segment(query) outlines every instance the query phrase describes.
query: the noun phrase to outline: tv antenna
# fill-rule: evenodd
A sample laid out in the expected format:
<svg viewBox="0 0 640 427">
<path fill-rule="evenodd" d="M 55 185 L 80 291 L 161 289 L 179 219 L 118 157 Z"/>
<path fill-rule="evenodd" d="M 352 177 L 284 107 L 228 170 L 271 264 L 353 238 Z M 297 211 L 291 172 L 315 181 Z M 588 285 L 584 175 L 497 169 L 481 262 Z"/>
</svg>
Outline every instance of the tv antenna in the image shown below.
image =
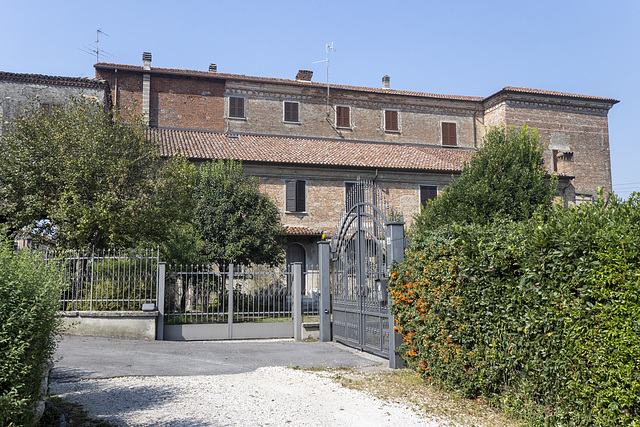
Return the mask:
<svg viewBox="0 0 640 427">
<path fill-rule="evenodd" d="M 335 53 L 335 49 L 332 42 L 326 44 L 326 58 L 323 60 L 312 62 L 315 63 L 326 63 L 327 85 L 326 109 L 327 116 L 329 116 L 329 97 L 330 93 L 329 76 L 329 66 L 330 62 L 329 53 L 333 51 Z"/>
<path fill-rule="evenodd" d="M 95 46 L 89 43 L 84 45 L 80 50 L 91 55 L 95 54 L 96 58 L 96 63 L 100 62 L 100 55 L 102 54 L 108 57 L 113 57 L 113 55 L 108 52 L 104 50 L 99 48 L 99 40 L 100 34 L 102 34 L 109 37 L 109 35 L 100 29 L 95 32 L 97 33 L 96 37 Z"/>
</svg>

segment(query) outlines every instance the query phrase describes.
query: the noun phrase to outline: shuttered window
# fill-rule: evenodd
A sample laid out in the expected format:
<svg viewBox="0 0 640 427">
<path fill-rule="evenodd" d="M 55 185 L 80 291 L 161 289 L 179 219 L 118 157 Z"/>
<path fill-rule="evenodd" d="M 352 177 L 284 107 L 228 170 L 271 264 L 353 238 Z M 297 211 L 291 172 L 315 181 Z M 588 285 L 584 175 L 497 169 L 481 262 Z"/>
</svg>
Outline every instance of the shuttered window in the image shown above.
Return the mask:
<svg viewBox="0 0 640 427">
<path fill-rule="evenodd" d="M 399 111 L 391 110 L 385 110 L 385 130 L 388 131 L 399 131 L 398 112 Z"/>
<path fill-rule="evenodd" d="M 423 208 L 426 204 L 427 204 L 429 200 L 435 199 L 437 196 L 437 186 L 431 186 L 421 185 L 420 188 L 420 203 Z"/>
<path fill-rule="evenodd" d="M 286 182 L 286 212 L 303 212 L 306 210 L 305 201 L 305 181 L 301 180 L 291 180 Z"/>
<path fill-rule="evenodd" d="M 456 127 L 456 123 L 450 123 L 442 122 L 442 145 L 451 146 L 457 146 Z"/>
<path fill-rule="evenodd" d="M 350 115 L 350 107 L 346 106 L 336 106 L 336 126 L 340 128 L 351 128 Z"/>
<path fill-rule="evenodd" d="M 299 102 L 290 102 L 284 101 L 284 122 L 299 122 Z"/>
<path fill-rule="evenodd" d="M 244 98 L 238 97 L 229 97 L 229 117 L 236 118 L 245 118 L 244 103 Z"/>
</svg>

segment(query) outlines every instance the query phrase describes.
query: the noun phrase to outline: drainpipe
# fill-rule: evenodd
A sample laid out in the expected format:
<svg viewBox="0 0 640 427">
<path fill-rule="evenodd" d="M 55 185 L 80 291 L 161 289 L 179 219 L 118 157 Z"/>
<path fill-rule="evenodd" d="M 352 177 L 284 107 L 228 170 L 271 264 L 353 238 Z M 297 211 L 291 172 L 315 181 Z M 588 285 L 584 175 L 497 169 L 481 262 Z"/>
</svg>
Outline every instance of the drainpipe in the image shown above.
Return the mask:
<svg viewBox="0 0 640 427">
<path fill-rule="evenodd" d="M 142 105 L 143 118 L 144 122 L 147 126 L 149 125 L 150 105 L 150 73 L 143 73 Z M 150 65 L 152 58 L 151 52 L 144 52 L 142 57 L 143 61 L 143 70 L 147 71 L 150 70 Z"/>
<path fill-rule="evenodd" d="M 116 68 L 114 72 L 115 72 L 115 78 L 114 87 L 115 85 L 114 92 L 114 98 L 113 105 L 117 110 L 118 106 L 118 69 Z"/>
<path fill-rule="evenodd" d="M 478 149 L 477 142 L 477 128 L 476 124 L 478 109 L 478 104 L 476 101 L 475 106 L 476 108 L 473 117 L 473 123 L 474 143 L 474 148 Z"/>
</svg>

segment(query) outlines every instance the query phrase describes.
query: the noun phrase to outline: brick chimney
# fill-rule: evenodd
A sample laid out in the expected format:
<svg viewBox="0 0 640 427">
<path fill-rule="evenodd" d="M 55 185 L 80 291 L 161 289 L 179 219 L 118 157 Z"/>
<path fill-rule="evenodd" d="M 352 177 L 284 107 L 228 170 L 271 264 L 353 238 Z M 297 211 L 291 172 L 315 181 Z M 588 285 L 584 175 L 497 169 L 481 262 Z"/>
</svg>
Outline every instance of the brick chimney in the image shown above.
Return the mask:
<svg viewBox="0 0 640 427">
<path fill-rule="evenodd" d="M 301 81 L 311 81 L 313 73 L 313 71 L 307 70 L 299 70 L 296 76 L 296 80 Z"/>
<path fill-rule="evenodd" d="M 388 75 L 384 75 L 382 79 L 382 88 L 385 89 L 390 89 L 390 78 Z"/>
<path fill-rule="evenodd" d="M 210 63 L 209 68 L 209 72 L 217 72 L 217 65 L 214 63 Z"/>
</svg>

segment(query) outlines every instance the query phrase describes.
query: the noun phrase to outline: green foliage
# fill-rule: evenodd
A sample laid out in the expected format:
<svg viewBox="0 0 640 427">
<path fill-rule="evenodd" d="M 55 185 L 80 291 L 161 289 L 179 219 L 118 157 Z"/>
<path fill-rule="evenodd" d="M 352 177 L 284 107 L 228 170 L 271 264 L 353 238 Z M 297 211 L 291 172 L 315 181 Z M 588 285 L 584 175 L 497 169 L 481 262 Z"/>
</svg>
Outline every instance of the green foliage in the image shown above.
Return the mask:
<svg viewBox="0 0 640 427">
<path fill-rule="evenodd" d="M 158 144 L 146 137 L 146 128 L 140 117 L 132 116 L 126 125 L 117 111 L 105 112 L 103 105 L 86 98 L 70 98 L 69 102 L 53 110 L 50 114 L 38 108 L 27 109 L 12 122 L 0 140 L 0 146 L 4 155 L 0 168 L 0 215 L 5 216 L 15 232 L 27 228 L 37 237 L 53 236 L 58 246 L 71 248 L 119 246 L 124 247 L 135 247 L 140 238 L 157 243 L 163 241 L 165 230 L 174 222 L 187 221 L 191 210 L 192 192 L 196 175 L 195 168 L 182 158 L 162 160 Z"/>
<path fill-rule="evenodd" d="M 62 288 L 62 274 L 53 264 L 44 265 L 36 253 L 27 251 L 16 252 L 9 241 L 3 237 L 0 242 L 0 355 L 0 426 L 33 424 L 35 405 L 40 398 L 40 388 L 43 377 L 43 366 L 53 355 L 56 345 L 55 336 L 59 330 L 61 323 L 56 313 Z"/>
<path fill-rule="evenodd" d="M 440 226 L 453 223 L 471 223 L 486 224 L 497 218 L 516 220 L 529 219 L 537 209 L 549 209 L 556 187 L 545 182 L 544 161 L 537 131 L 524 125 L 519 130 L 514 127 L 495 127 L 490 129 L 484 137 L 483 146 L 463 168 L 460 177 L 447 186 L 439 197 L 431 201 L 416 218 L 413 239 L 419 239 Z"/>
<path fill-rule="evenodd" d="M 625 202 L 616 198 L 567 210 L 556 208 L 544 220 L 540 215 L 526 222 L 497 221 L 489 225 L 453 225 L 442 227 L 411 246 L 405 261 L 391 275 L 390 288 L 399 330 L 404 336 L 403 353 L 410 365 L 426 377 L 460 391 L 468 396 L 484 395 L 492 401 L 526 417 L 532 424 L 563 425 L 638 425 L 640 420 L 640 270 L 640 196 L 636 194 Z"/>
<path fill-rule="evenodd" d="M 219 160 L 206 163 L 200 167 L 199 183 L 195 192 L 195 208 L 193 222 L 204 243 L 203 252 L 208 259 L 222 267 L 230 263 L 243 264 L 277 264 L 283 261 L 283 240 L 285 232 L 279 218 L 279 211 L 271 199 L 259 191 L 257 178 L 245 176 L 241 162 Z"/>
</svg>

